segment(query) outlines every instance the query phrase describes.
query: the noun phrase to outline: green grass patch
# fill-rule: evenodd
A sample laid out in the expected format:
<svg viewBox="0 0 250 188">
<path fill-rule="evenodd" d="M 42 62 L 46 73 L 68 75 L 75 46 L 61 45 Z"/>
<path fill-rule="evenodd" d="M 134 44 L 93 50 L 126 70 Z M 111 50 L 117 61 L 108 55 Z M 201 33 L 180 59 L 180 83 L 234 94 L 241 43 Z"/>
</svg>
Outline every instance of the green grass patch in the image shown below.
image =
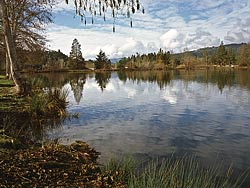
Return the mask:
<svg viewBox="0 0 250 188">
<path fill-rule="evenodd" d="M 223 169 L 221 164 L 206 169 L 202 168 L 198 161 L 195 157 L 185 157 L 181 159 L 175 159 L 155 160 L 150 162 L 144 166 L 137 169 L 135 165 L 137 163 L 131 158 L 127 158 L 127 157 L 118 161 L 113 159 L 108 162 L 103 169 L 104 172 L 109 173 L 110 179 L 117 181 L 129 188 L 160 188 L 158 187 L 167 188 L 240 188 L 243 183 L 249 176 L 249 171 L 241 175 L 236 179 L 233 176 L 233 171 L 231 166 L 227 170 Z"/>
<path fill-rule="evenodd" d="M 0 75 L 0 79 L 6 79 L 6 76 L 2 75 Z"/>
<path fill-rule="evenodd" d="M 0 76 L 0 87 L 10 87 L 14 86 L 14 85 L 13 81 L 6 78 L 5 76 L 1 75 Z"/>
<path fill-rule="evenodd" d="M 5 112 L 14 111 L 18 112 L 19 111 L 23 111 L 26 109 L 27 105 L 27 98 L 18 96 L 14 87 L 0 87 L 0 112 Z"/>
</svg>

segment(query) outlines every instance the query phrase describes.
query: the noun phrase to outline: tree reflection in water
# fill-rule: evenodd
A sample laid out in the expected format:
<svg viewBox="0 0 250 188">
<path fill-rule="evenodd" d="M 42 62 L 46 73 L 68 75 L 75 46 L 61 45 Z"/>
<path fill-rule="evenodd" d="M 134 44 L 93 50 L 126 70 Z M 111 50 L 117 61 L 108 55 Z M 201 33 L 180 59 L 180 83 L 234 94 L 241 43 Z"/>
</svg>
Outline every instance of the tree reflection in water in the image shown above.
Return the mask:
<svg viewBox="0 0 250 188">
<path fill-rule="evenodd" d="M 86 75 L 84 74 L 80 75 L 78 75 L 75 77 L 69 80 L 71 81 L 69 82 L 71 86 L 72 92 L 73 90 L 75 100 L 77 104 L 79 104 L 82 97 L 82 94 L 85 82 L 86 82 Z"/>
<path fill-rule="evenodd" d="M 111 72 L 107 71 L 109 72 L 96 72 L 95 77 L 95 79 L 97 83 L 101 90 L 101 91 L 105 91 L 103 90 L 105 89 L 107 84 L 108 84 L 111 77 Z"/>
<path fill-rule="evenodd" d="M 156 83 L 161 90 L 168 86 L 173 80 L 183 80 L 188 85 L 193 81 L 197 82 L 217 85 L 217 86 L 222 94 L 225 87 L 229 87 L 239 86 L 250 90 L 250 76 L 249 71 L 236 71 L 214 70 L 216 71 L 208 70 L 193 71 L 179 70 L 172 70 L 170 71 L 127 71 L 117 72 L 117 74 L 112 74 L 112 77 L 117 78 L 121 81 L 126 82 L 130 80 L 137 83 L 143 82 Z M 27 78 L 33 78 L 32 83 L 47 90 L 52 87 L 62 89 L 65 85 L 69 84 L 74 96 L 76 103 L 79 104 L 83 96 L 84 85 L 89 80 L 94 80 L 103 93 L 111 78 L 111 72 L 95 72 L 97 73 L 81 74 L 60 73 L 44 74 L 26 75 Z M 28 118 L 30 114 L 16 114 L 0 113 L 1 118 L 0 122 L 2 126 L 4 125 L 10 131 L 12 135 L 25 135 L 24 137 L 32 138 L 32 140 L 43 140 L 46 135 L 46 130 L 52 130 L 61 126 L 62 119 L 51 118 L 33 119 L 32 121 Z"/>
<path fill-rule="evenodd" d="M 172 79 L 174 79 L 175 71 L 128 71 L 126 72 L 122 71 L 117 73 L 120 80 L 125 82 L 128 80 L 132 80 L 138 83 L 147 81 L 151 83 L 157 83 L 157 84 L 161 90 L 169 84 Z"/>
</svg>

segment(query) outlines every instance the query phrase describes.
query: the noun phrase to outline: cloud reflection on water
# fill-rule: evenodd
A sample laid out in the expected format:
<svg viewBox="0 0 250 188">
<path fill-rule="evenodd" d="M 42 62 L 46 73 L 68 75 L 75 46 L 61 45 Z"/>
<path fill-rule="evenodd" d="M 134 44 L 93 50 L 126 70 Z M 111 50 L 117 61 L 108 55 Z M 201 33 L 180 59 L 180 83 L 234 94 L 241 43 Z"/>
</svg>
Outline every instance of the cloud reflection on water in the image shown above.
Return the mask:
<svg viewBox="0 0 250 188">
<path fill-rule="evenodd" d="M 64 124 L 64 130 L 57 132 L 64 142 L 71 142 L 77 139 L 86 140 L 99 151 L 101 152 L 104 159 L 110 156 L 128 153 L 141 156 L 165 156 L 174 152 L 178 154 L 196 154 L 207 162 L 222 157 L 228 164 L 233 163 L 239 168 L 243 168 L 250 165 L 250 99 L 250 90 L 244 88 L 236 84 L 230 86 L 224 85 L 222 93 L 217 84 L 210 82 L 202 82 L 194 80 L 188 80 L 174 78 L 161 88 L 157 82 L 127 79 L 122 81 L 118 78 L 116 74 L 113 74 L 102 92 L 94 77 L 87 77 L 82 93 L 83 97 L 77 106 L 74 100 L 72 91 L 69 96 L 70 102 L 70 111 L 79 113 L 79 119 L 74 119 Z"/>
</svg>

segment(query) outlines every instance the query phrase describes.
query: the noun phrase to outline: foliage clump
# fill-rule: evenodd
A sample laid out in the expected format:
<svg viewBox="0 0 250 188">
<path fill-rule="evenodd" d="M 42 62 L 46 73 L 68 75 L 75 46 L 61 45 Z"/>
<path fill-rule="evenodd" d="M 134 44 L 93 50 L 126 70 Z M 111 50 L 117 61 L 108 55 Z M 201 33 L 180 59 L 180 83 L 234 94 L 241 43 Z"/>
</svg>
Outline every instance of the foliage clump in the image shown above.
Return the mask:
<svg viewBox="0 0 250 188">
<path fill-rule="evenodd" d="M 109 70 L 111 67 L 111 62 L 106 55 L 105 52 L 104 53 L 101 49 L 98 55 L 97 55 L 95 63 L 94 61 L 95 67 L 95 69 Z"/>
<path fill-rule="evenodd" d="M 238 64 L 241 66 L 245 66 L 250 67 L 250 44 L 245 44 L 243 45 L 239 48 L 237 53 L 238 57 Z"/>
<path fill-rule="evenodd" d="M 50 89 L 47 91 L 36 91 L 36 93 L 31 96 L 29 100 L 30 104 L 29 113 L 30 111 L 31 117 L 47 117 L 45 118 L 53 117 L 57 118 L 66 117 L 67 113 L 66 109 L 68 104 L 67 97 L 67 91 L 62 91 L 58 89 Z"/>
</svg>

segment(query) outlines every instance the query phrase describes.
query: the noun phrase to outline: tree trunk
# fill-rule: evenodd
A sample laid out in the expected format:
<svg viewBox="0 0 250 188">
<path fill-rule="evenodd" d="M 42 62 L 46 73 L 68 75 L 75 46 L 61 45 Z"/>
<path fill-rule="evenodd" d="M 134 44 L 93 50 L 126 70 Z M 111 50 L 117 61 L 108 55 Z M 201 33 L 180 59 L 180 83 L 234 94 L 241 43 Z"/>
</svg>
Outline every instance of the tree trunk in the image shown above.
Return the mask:
<svg viewBox="0 0 250 188">
<path fill-rule="evenodd" d="M 6 77 L 11 80 L 12 78 L 10 72 L 10 63 L 8 54 L 6 51 L 6 57 L 5 61 L 6 61 L 5 67 L 6 71 Z"/>
<path fill-rule="evenodd" d="M 24 85 L 20 76 L 20 74 L 18 71 L 17 62 L 16 47 L 13 38 L 12 32 L 11 32 L 9 20 L 8 15 L 7 8 L 5 0 L 0 0 L 0 10 L 2 14 L 2 21 L 4 38 L 6 46 L 6 50 L 9 61 L 9 65 L 11 76 L 13 80 L 16 87 L 17 92 L 21 94 L 25 93 L 24 92 Z"/>
</svg>

